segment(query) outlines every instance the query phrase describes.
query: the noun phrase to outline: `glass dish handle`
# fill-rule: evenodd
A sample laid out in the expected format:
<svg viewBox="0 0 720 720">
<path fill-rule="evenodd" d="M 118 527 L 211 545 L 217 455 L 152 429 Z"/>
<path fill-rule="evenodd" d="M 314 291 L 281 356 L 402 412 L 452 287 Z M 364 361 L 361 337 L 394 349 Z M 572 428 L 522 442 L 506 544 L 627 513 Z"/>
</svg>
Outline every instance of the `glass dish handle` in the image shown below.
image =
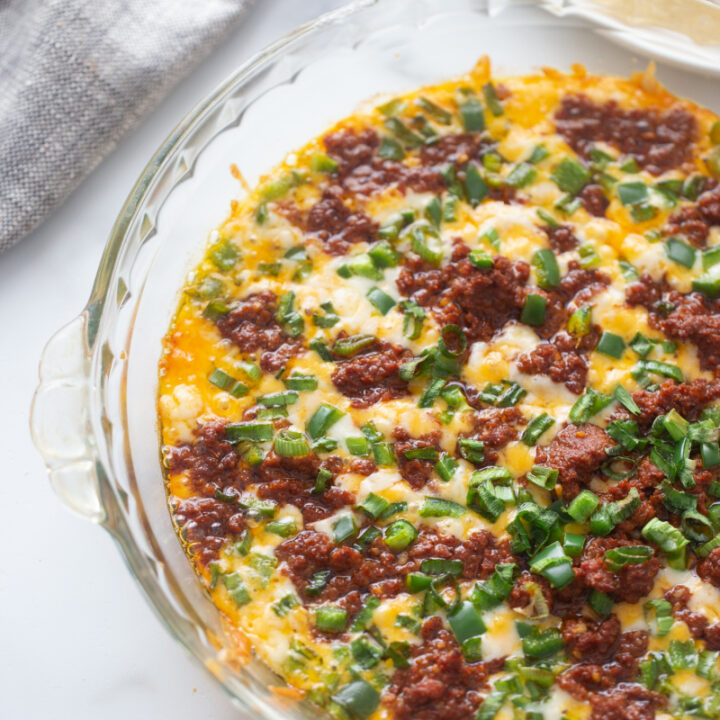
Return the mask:
<svg viewBox="0 0 720 720">
<path fill-rule="evenodd" d="M 40 381 L 34 396 L 30 421 L 33 440 L 44 459 L 53 489 L 67 507 L 91 521 L 101 523 L 106 517 L 101 499 L 89 415 L 89 355 L 86 342 L 86 316 L 80 315 L 53 336 L 44 349 L 39 368 Z"/>
</svg>

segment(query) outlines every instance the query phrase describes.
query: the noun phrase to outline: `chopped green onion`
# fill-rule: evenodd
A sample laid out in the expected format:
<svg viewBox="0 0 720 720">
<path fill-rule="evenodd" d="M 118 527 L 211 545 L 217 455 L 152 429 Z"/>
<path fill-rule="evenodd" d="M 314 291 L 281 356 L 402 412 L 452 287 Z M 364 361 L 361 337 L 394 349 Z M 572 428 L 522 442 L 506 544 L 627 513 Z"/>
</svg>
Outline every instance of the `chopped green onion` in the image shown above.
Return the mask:
<svg viewBox="0 0 720 720">
<path fill-rule="evenodd" d="M 466 510 L 462 505 L 442 498 L 430 497 L 426 497 L 419 511 L 419 515 L 424 518 L 433 517 L 450 517 L 457 518 L 463 515 Z"/>
<path fill-rule="evenodd" d="M 650 353 L 654 347 L 655 341 L 648 338 L 641 333 L 638 332 L 629 343 L 634 352 L 642 358 L 646 358 Z"/>
<path fill-rule="evenodd" d="M 553 628 L 533 634 L 529 634 L 522 639 L 523 652 L 529 657 L 536 658 L 544 658 L 555 654 L 564 647 L 562 636 L 558 630 Z"/>
<path fill-rule="evenodd" d="M 435 469 L 437 473 L 443 481 L 448 482 L 451 480 L 458 466 L 458 461 L 448 454 L 443 452 L 435 466 Z"/>
<path fill-rule="evenodd" d="M 552 543 L 533 557 L 530 564 L 530 570 L 535 573 L 541 575 L 547 579 L 554 588 L 561 589 L 569 584 L 575 577 L 572 567 L 571 559 L 565 554 L 560 543 L 556 541 Z"/>
<path fill-rule="evenodd" d="M 569 333 L 581 337 L 588 334 L 590 330 L 592 322 L 592 306 L 584 306 L 575 310 L 568 321 L 567 328 Z"/>
<path fill-rule="evenodd" d="M 624 448 L 631 451 L 644 447 L 647 443 L 647 441 L 639 437 L 639 431 L 637 422 L 633 420 L 624 420 L 618 419 L 609 423 L 606 429 L 607 434 Z"/>
<path fill-rule="evenodd" d="M 350 260 L 336 271 L 342 277 L 349 277 L 353 275 L 375 280 L 381 280 L 383 276 L 382 270 L 376 265 L 369 253 L 360 253 L 348 259 Z"/>
<path fill-rule="evenodd" d="M 364 680 L 357 679 L 344 686 L 336 693 L 332 697 L 333 701 L 339 705 L 354 717 L 363 720 L 370 717 L 376 710 L 380 702 L 380 695 L 374 687 Z"/>
<path fill-rule="evenodd" d="M 421 628 L 420 622 L 411 616 L 402 614 L 398 614 L 395 621 L 395 626 L 404 628 L 409 630 L 415 634 L 418 634 Z"/>
<path fill-rule="evenodd" d="M 627 173 L 632 174 L 638 173 L 640 169 L 635 158 L 629 155 L 622 163 L 620 166 L 620 170 Z"/>
<path fill-rule="evenodd" d="M 432 101 L 421 96 L 416 99 L 415 104 L 425 111 L 429 115 L 440 124 L 447 125 L 452 121 L 452 116 L 449 112 L 442 108 Z"/>
<path fill-rule="evenodd" d="M 226 239 L 217 244 L 209 253 L 209 258 L 218 269 L 224 272 L 227 272 L 232 269 L 240 258 L 240 252 L 234 247 L 230 241 Z"/>
<path fill-rule="evenodd" d="M 630 182 L 628 183 L 622 183 L 617 185 L 618 195 L 622 204 L 626 206 L 642 204 L 648 200 L 648 188 L 643 182 Z"/>
<path fill-rule="evenodd" d="M 702 266 L 703 270 L 707 270 L 720 263 L 720 245 L 716 245 L 707 249 L 702 252 Z"/>
<path fill-rule="evenodd" d="M 602 617 L 607 617 L 610 613 L 613 607 L 614 603 L 612 598 L 606 594 L 596 590 L 593 590 L 588 599 L 588 603 L 595 612 Z"/>
<path fill-rule="evenodd" d="M 238 607 L 245 605 L 251 601 L 251 597 L 244 585 L 240 577 L 237 573 L 231 573 L 233 574 L 223 575 L 222 579 L 223 583 L 227 590 L 230 597 Z"/>
<path fill-rule="evenodd" d="M 400 258 L 399 254 L 387 240 L 380 240 L 372 245 L 368 250 L 368 254 L 372 260 L 374 265 L 379 268 L 388 268 L 395 267 L 399 264 Z"/>
<path fill-rule="evenodd" d="M 681 525 L 681 533 L 692 542 L 703 543 L 710 541 L 713 537 L 714 531 L 713 524 L 709 518 L 693 509 L 689 509 L 683 513 Z"/>
<path fill-rule="evenodd" d="M 436 461 L 438 458 L 438 452 L 436 448 L 432 447 L 419 447 L 410 449 L 404 451 L 403 455 L 408 460 L 427 460 Z"/>
<path fill-rule="evenodd" d="M 386 520 L 395 515 L 401 512 L 405 512 L 407 509 L 407 502 L 404 501 L 392 502 L 387 509 L 383 512 L 380 518 L 382 520 Z"/>
<path fill-rule="evenodd" d="M 352 547 L 356 549 L 360 552 L 365 552 L 370 546 L 376 538 L 380 537 L 381 532 L 377 527 L 370 525 L 361 532 L 355 540 Z"/>
<path fill-rule="evenodd" d="M 522 162 L 516 165 L 507 176 L 506 183 L 512 187 L 520 189 L 525 187 L 532 183 L 537 177 L 537 170 L 530 164 Z"/>
<path fill-rule="evenodd" d="M 423 327 L 423 322 L 426 315 L 425 310 L 414 301 L 410 300 L 402 300 L 399 305 L 404 314 L 403 325 L 403 335 L 410 340 L 414 340 L 420 337 Z"/>
<path fill-rule="evenodd" d="M 443 205 L 443 221 L 450 223 L 457 221 L 458 198 L 454 195 L 448 194 L 445 199 Z"/>
<path fill-rule="evenodd" d="M 560 272 L 556 257 L 553 251 L 549 249 L 540 249 L 535 252 L 532 257 L 532 263 L 535 268 L 538 284 L 541 288 L 557 287 L 560 282 Z"/>
<path fill-rule="evenodd" d="M 644 545 L 627 546 L 607 549 L 604 557 L 606 566 L 613 572 L 616 572 L 629 564 L 640 564 L 644 563 L 652 556 L 653 552 L 651 547 Z"/>
<path fill-rule="evenodd" d="M 442 221 L 442 207 L 440 198 L 434 197 L 427 202 L 424 208 L 424 216 L 435 228 L 439 228 Z"/>
<path fill-rule="evenodd" d="M 481 235 L 479 239 L 481 241 L 487 241 L 491 246 L 497 250 L 501 249 L 500 248 L 500 237 L 498 231 L 494 228 L 490 228 Z"/>
<path fill-rule="evenodd" d="M 542 208 L 538 208 L 536 212 L 537 212 L 538 217 L 550 227 L 552 228 L 556 228 L 560 227 L 560 223 L 549 213 Z"/>
<path fill-rule="evenodd" d="M 391 444 L 387 442 L 377 442 L 372 444 L 372 450 L 374 459 L 377 466 L 390 466 L 395 464 L 395 458 Z"/>
<path fill-rule="evenodd" d="M 697 649 L 694 640 L 691 639 L 687 641 L 671 640 L 668 649 L 668 655 L 670 664 L 673 670 L 691 669 L 695 667 L 698 661 Z"/>
<path fill-rule="evenodd" d="M 323 153 L 316 153 L 311 157 L 310 164 L 311 169 L 315 172 L 330 173 L 335 172 L 338 168 L 338 162 Z"/>
<path fill-rule="evenodd" d="M 578 249 L 578 253 L 580 257 L 580 266 L 585 269 L 587 269 L 599 265 L 601 262 L 601 258 L 597 252 L 596 248 L 591 244 L 587 243 L 582 245 Z"/>
<path fill-rule="evenodd" d="M 463 564 L 462 560 L 437 558 L 429 558 L 422 561 L 421 566 L 421 571 L 429 575 L 451 575 L 458 576 L 462 574 L 463 570 Z"/>
<path fill-rule="evenodd" d="M 642 528 L 641 535 L 647 540 L 656 544 L 666 553 L 670 567 L 677 569 L 685 569 L 685 552 L 688 541 L 677 528 L 674 527 L 669 523 L 654 517 Z"/>
<path fill-rule="evenodd" d="M 443 246 L 440 239 L 430 225 L 418 223 L 411 230 L 411 249 L 424 260 L 434 265 L 439 265 L 443 257 Z"/>
<path fill-rule="evenodd" d="M 662 425 L 671 437 L 676 442 L 681 440 L 688 434 L 689 424 L 674 408 L 662 418 Z"/>
<path fill-rule="evenodd" d="M 406 587 L 410 593 L 414 593 L 421 592 L 429 588 L 432 584 L 433 578 L 429 576 L 416 573 L 409 573 L 406 577 Z"/>
<path fill-rule="evenodd" d="M 219 368 L 216 368 L 211 374 L 208 379 L 209 382 L 222 390 L 226 390 L 236 382 L 235 379 Z"/>
<path fill-rule="evenodd" d="M 687 268 L 692 268 L 696 262 L 697 251 L 691 246 L 676 237 L 670 237 L 667 241 L 665 247 L 668 258 L 681 265 Z"/>
<path fill-rule="evenodd" d="M 386 545 L 395 552 L 399 552 L 407 548 L 417 538 L 418 533 L 415 527 L 408 521 L 404 519 L 398 519 L 385 528 L 383 539 Z"/>
<path fill-rule="evenodd" d="M 513 578 L 519 568 L 515 563 L 497 564 L 492 575 L 485 581 L 476 583 L 471 595 L 470 599 L 477 609 L 482 611 L 491 609 L 501 604 L 511 593 L 513 586 Z"/>
<path fill-rule="evenodd" d="M 338 448 L 338 441 L 332 438 L 326 437 L 321 437 L 313 442 L 311 445 L 312 450 L 315 452 L 330 452 Z"/>
<path fill-rule="evenodd" d="M 481 463 L 484 459 L 484 443 L 480 440 L 469 438 L 459 438 L 457 441 L 457 446 L 462 457 L 472 463 Z"/>
<path fill-rule="evenodd" d="M 280 520 L 273 521 L 266 524 L 265 529 L 268 532 L 279 536 L 285 538 L 289 537 L 297 533 L 297 526 L 293 517 L 287 517 Z"/>
<path fill-rule="evenodd" d="M 331 574 L 331 570 L 318 570 L 311 576 L 309 584 L 305 587 L 305 593 L 310 596 L 316 596 L 320 594 L 327 584 Z"/>
<path fill-rule="evenodd" d="M 370 454 L 371 450 L 370 444 L 366 437 L 362 436 L 363 437 L 347 437 L 345 440 L 348 451 L 351 455 L 358 456 L 366 456 Z"/>
<path fill-rule="evenodd" d="M 684 376 L 682 371 L 678 366 L 668 363 L 652 360 L 645 360 L 638 363 L 637 368 L 643 372 L 658 374 L 663 376 L 672 378 L 680 382 L 684 382 Z"/>
<path fill-rule="evenodd" d="M 551 179 L 563 192 L 567 192 L 575 195 L 588 183 L 591 177 L 591 173 L 583 166 L 572 158 L 566 157 L 556 166 L 551 175 Z"/>
<path fill-rule="evenodd" d="M 418 147 L 424 143 L 423 138 L 408 128 L 401 120 L 396 117 L 391 117 L 385 120 L 384 125 L 404 146 L 411 147 Z"/>
<path fill-rule="evenodd" d="M 527 162 L 533 164 L 537 164 L 551 155 L 544 145 L 536 145 L 527 159 Z"/>
<path fill-rule="evenodd" d="M 707 442 L 701 444 L 701 453 L 702 463 L 704 468 L 711 468 L 720 465 L 720 449 L 717 442 Z"/>
<path fill-rule="evenodd" d="M 498 153 L 490 151 L 485 153 L 482 157 L 482 160 L 484 168 L 491 172 L 496 173 L 502 168 L 503 158 Z"/>
<path fill-rule="evenodd" d="M 613 392 L 613 397 L 631 413 L 635 415 L 641 415 L 641 410 L 630 394 L 622 385 L 618 385 Z"/>
<path fill-rule="evenodd" d="M 716 178 L 720 178 L 720 146 L 715 146 L 704 159 L 706 166 L 711 174 Z"/>
<path fill-rule="evenodd" d="M 317 389 L 318 385 L 318 379 L 313 375 L 307 375 L 296 372 L 293 372 L 290 377 L 283 379 L 285 386 L 289 389 L 295 391 L 312 391 Z"/>
<path fill-rule="evenodd" d="M 495 488 L 491 480 L 480 481 L 476 478 L 469 487 L 466 500 L 468 507 L 487 519 L 491 522 L 496 522 L 505 510 L 505 503 L 497 496 Z"/>
<path fill-rule="evenodd" d="M 296 596 L 292 593 L 291 593 L 284 596 L 277 602 L 272 605 L 272 609 L 278 617 L 286 617 L 292 609 L 299 606 L 299 602 Z"/>
<path fill-rule="evenodd" d="M 466 197 L 472 207 L 476 207 L 489 193 L 489 189 L 475 163 L 469 163 L 466 168 L 465 173 L 466 176 L 464 186 Z"/>
<path fill-rule="evenodd" d="M 314 413 L 308 422 L 306 428 L 307 432 L 311 439 L 316 440 L 325 434 L 329 428 L 343 417 L 346 413 L 331 405 L 323 402 Z"/>
<path fill-rule="evenodd" d="M 206 306 L 202 313 L 203 317 L 213 322 L 217 322 L 220 318 L 230 312 L 231 308 L 226 303 L 221 300 L 211 300 Z"/>
<path fill-rule="evenodd" d="M 498 116 L 503 115 L 504 111 L 496 92 L 495 88 L 491 82 L 487 82 L 483 86 L 482 90 L 488 107 L 494 116 Z"/>
<path fill-rule="evenodd" d="M 334 541 L 339 544 L 353 537 L 357 534 L 357 527 L 355 519 L 353 515 L 341 515 L 332 525 L 333 535 Z"/>
<path fill-rule="evenodd" d="M 582 490 L 575 497 L 567 508 L 567 514 L 576 522 L 582 523 L 586 522 L 595 511 L 600 503 L 600 498 L 589 490 Z"/>
<path fill-rule="evenodd" d="M 715 669 L 720 653 L 717 651 L 703 650 L 700 653 L 695 672 L 699 677 L 711 680 L 715 680 Z"/>
<path fill-rule="evenodd" d="M 266 407 L 283 407 L 297 403 L 298 395 L 296 391 L 287 391 L 283 392 L 274 393 L 256 398 L 258 403 Z"/>
<path fill-rule="evenodd" d="M 717 297 L 720 293 L 720 265 L 714 265 L 709 271 L 692 280 L 692 289 L 702 293 L 712 298 Z"/>
<path fill-rule="evenodd" d="M 231 443 L 250 442 L 266 442 L 272 440 L 273 436 L 273 427 L 271 423 L 267 422 L 246 422 L 244 423 L 232 423 L 227 425 L 225 431 L 226 440 Z"/>
<path fill-rule="evenodd" d="M 619 336 L 613 333 L 604 330 L 595 350 L 601 353 L 619 360 L 624 352 L 626 345 L 624 340 Z"/>
<path fill-rule="evenodd" d="M 528 480 L 534 484 L 547 490 L 551 490 L 556 485 L 558 474 L 558 470 L 540 465 L 533 465 L 530 472 L 528 472 L 526 476 Z"/>
<path fill-rule="evenodd" d="M 332 480 L 332 473 L 328 468 L 321 467 L 318 471 L 316 478 L 315 485 L 312 491 L 313 495 L 321 494 L 326 489 L 328 481 Z"/>
<path fill-rule="evenodd" d="M 720 546 L 720 534 L 717 535 L 711 540 L 700 546 L 695 549 L 695 553 L 700 557 L 706 557 L 715 549 Z"/>
<path fill-rule="evenodd" d="M 350 643 L 350 647 L 353 658 L 358 665 L 364 669 L 369 669 L 375 666 L 380 660 L 384 652 L 382 648 L 377 645 L 372 643 L 364 636 L 357 637 Z"/>
<path fill-rule="evenodd" d="M 377 340 L 373 335 L 353 335 L 352 336 L 344 337 L 338 339 L 333 346 L 333 353 L 342 357 L 350 357 L 367 348 L 374 344 Z"/>
<path fill-rule="evenodd" d="M 317 337 L 310 341 L 309 345 L 309 349 L 314 350 L 322 360 L 327 362 L 332 360 L 332 354 L 330 350 L 326 344 L 320 339 Z"/>
<path fill-rule="evenodd" d="M 480 249 L 474 249 L 468 254 L 468 259 L 473 266 L 478 269 L 490 269 L 493 267 L 494 263 L 492 256 Z"/>
<path fill-rule="evenodd" d="M 609 405 L 612 401 L 612 396 L 607 395 L 597 392 L 591 388 L 587 388 L 585 392 L 573 405 L 569 414 L 569 418 L 573 423 L 578 425 L 586 423 L 593 417 Z"/>
<path fill-rule="evenodd" d="M 304 327 L 304 320 L 301 314 L 293 310 L 295 298 L 295 292 L 289 291 L 282 296 L 278 302 L 275 318 L 282 328 L 285 333 L 291 337 L 297 337 L 302 334 Z"/>
<path fill-rule="evenodd" d="M 573 557 L 577 557 L 581 555 L 583 550 L 586 538 L 584 535 L 566 532 L 563 541 L 563 549 L 566 555 Z"/>
<path fill-rule="evenodd" d="M 555 421 L 548 413 L 543 413 L 537 416 L 528 424 L 521 437 L 522 442 L 529 446 L 534 446 L 542 435 L 554 425 Z"/>
<path fill-rule="evenodd" d="M 310 452 L 310 447 L 303 434 L 292 430 L 281 430 L 275 437 L 275 441 L 273 445 L 277 454 L 283 457 L 302 457 L 306 455 Z"/>
<path fill-rule="evenodd" d="M 377 287 L 372 287 L 367 293 L 367 297 L 370 302 L 382 315 L 386 315 L 396 304 L 395 300 L 389 295 Z"/>
<path fill-rule="evenodd" d="M 480 614 L 471 601 L 465 600 L 459 604 L 453 612 L 448 615 L 448 622 L 457 640 L 458 644 L 462 645 L 465 641 L 483 634 L 488 630 Z"/>
<path fill-rule="evenodd" d="M 389 502 L 383 498 L 371 492 L 357 507 L 362 510 L 370 517 L 375 520 L 386 510 L 389 505 Z"/>
<path fill-rule="evenodd" d="M 533 293 L 529 293 L 526 298 L 521 317 L 521 321 L 527 325 L 536 326 L 544 325 L 547 302 L 547 298 L 541 295 Z"/>
<path fill-rule="evenodd" d="M 462 123 L 464 129 L 469 132 L 482 132 L 485 128 L 485 124 L 484 109 L 477 99 L 471 96 L 464 103 L 460 105 L 459 109 Z"/>
</svg>

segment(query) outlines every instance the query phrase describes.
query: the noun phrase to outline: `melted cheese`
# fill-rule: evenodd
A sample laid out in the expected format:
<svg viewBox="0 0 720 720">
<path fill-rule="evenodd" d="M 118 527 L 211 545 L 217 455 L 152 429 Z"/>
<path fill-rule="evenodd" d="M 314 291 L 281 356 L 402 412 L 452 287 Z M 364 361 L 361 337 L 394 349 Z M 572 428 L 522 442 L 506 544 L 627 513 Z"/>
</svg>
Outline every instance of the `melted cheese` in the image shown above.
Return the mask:
<svg viewBox="0 0 720 720">
<path fill-rule="evenodd" d="M 406 338 L 402 266 L 383 268 L 371 278 L 347 272 L 346 264 L 371 247 L 364 240 L 353 244 L 345 255 L 330 255 L 320 235 L 307 231 L 307 214 L 323 196 L 328 176 L 313 169 L 313 158 L 326 150 L 320 138 L 288 156 L 243 202 L 233 204 L 230 217 L 209 236 L 209 255 L 188 277 L 186 291 L 166 340 L 161 364 L 158 406 L 164 446 L 193 444 L 197 426 L 212 419 L 238 423 L 257 412 L 257 397 L 286 391 L 285 380 L 292 372 L 316 377 L 318 389 L 298 392 L 282 423 L 301 434 L 322 402 L 345 413 L 326 433 L 338 446 L 332 453 L 350 462 L 347 439 L 363 437 L 363 426 L 371 422 L 388 442 L 399 429 L 414 437 L 438 437 L 439 450 L 457 458 L 457 468 L 447 483 L 434 476 L 424 488 L 411 489 L 396 464 L 362 475 L 346 467 L 333 479 L 334 487 L 353 493 L 359 503 L 372 493 L 391 503 L 405 503 L 407 507 L 390 520 L 376 520 L 381 529 L 397 517 L 462 541 L 483 529 L 504 540 L 518 509 L 510 502 L 494 523 L 468 507 L 457 517 L 423 517 L 423 505 L 428 495 L 465 506 L 476 466 L 458 456 L 458 436 L 472 434 L 471 414 L 465 409 L 452 414 L 442 398 L 421 409 L 417 401 L 427 384 L 425 377 L 411 381 L 409 393 L 359 408 L 332 381 L 336 366 L 310 350 L 290 358 L 281 377 L 267 371 L 254 378 L 243 369 L 243 362 L 260 358 L 222 336 L 204 308 L 213 296 L 230 306 L 259 292 L 293 293 L 295 310 L 304 322 L 304 343 L 313 337 L 331 345 L 339 335 L 371 335 L 415 355 L 438 347 L 441 329 L 437 312 L 427 305 L 419 337 Z M 669 260 L 664 241 L 655 239 L 673 210 L 667 198 L 653 187 L 659 179 L 684 179 L 685 171 L 673 170 L 658 178 L 644 171 L 624 174 L 619 150 L 603 142 L 595 145 L 610 157 L 609 172 L 624 182 L 644 182 L 658 214 L 648 222 L 636 223 L 613 189 L 608 191 L 611 202 L 604 218 L 593 217 L 581 206 L 567 215 L 556 205 L 566 197 L 552 176 L 559 160 L 575 153 L 554 129 L 553 115 L 563 95 L 580 92 L 600 103 L 612 98 L 625 108 L 670 107 L 678 103 L 696 116 L 704 134 L 694 148 L 693 164 L 699 172 L 709 145 L 706 135 L 716 116 L 662 90 L 645 76 L 630 81 L 589 76 L 579 67 L 570 76 L 546 69 L 542 74 L 504 79 L 503 116 L 485 112 L 486 127 L 504 161 L 498 170 L 485 170 L 492 163 L 476 158 L 488 182 L 507 181 L 517 163 L 525 163 L 540 144 L 549 154 L 534 165 L 533 181 L 518 190 L 523 202 L 507 203 L 487 198 L 475 206 L 459 201 L 454 219 L 446 218 L 434 232 L 446 263 L 459 239 L 471 248 L 532 265 L 536 250 L 550 248 L 543 211 L 570 227 L 581 246 L 556 255 L 563 276 L 590 246 L 598 253 L 595 269 L 609 277 L 609 285 L 584 302 L 592 307 L 592 323 L 629 343 L 637 332 L 658 340 L 663 336 L 650 326 L 647 310 L 625 304 L 626 284 L 619 261 L 631 262 L 637 270 L 686 293 L 703 270 L 699 258 L 691 269 Z M 229 626 L 245 635 L 260 658 L 297 688 L 323 693 L 334 683 L 348 682 L 351 657 L 347 644 L 365 634 L 355 628 L 338 637 L 313 632 L 316 603 L 300 603 L 287 566 L 274 555 L 283 538 L 269 530 L 265 519 L 250 515 L 245 519 L 252 546 L 243 556 L 230 538 L 211 567 L 198 565 L 199 574 Z M 517 361 L 545 342 L 531 325 L 511 320 L 488 341 L 472 343 L 459 379 L 474 392 L 498 382 L 517 382 L 526 392 L 516 406 L 525 421 L 547 412 L 556 422 L 537 442 L 546 446 L 566 423 L 577 395 L 545 375 L 521 373 Z M 375 192 L 343 195 L 348 211 L 365 213 L 380 227 L 411 210 L 416 222 L 435 221 L 427 207 L 436 195 L 393 185 Z M 490 78 L 489 63 L 482 62 L 466 77 L 400 97 L 401 118 L 412 124 L 420 94 L 450 112 L 449 124 L 429 122 L 435 133 L 462 133 L 457 107 L 470 89 L 482 98 L 482 87 Z M 422 595 L 403 592 L 380 602 L 371 619 L 386 643 L 420 644 L 421 640 L 408 626 L 419 617 Z M 528 619 L 503 604 L 483 616 L 488 629 L 481 639 L 483 660 L 523 657 L 516 621 Z M 589 387 L 611 394 L 619 383 L 632 392 L 638 387 L 632 373 L 639 357 L 628 347 L 619 360 L 593 351 L 587 355 Z M 676 583 L 691 588 L 690 609 L 720 622 L 720 592 L 691 572 L 662 569 L 650 597 L 657 598 Z M 353 505 L 340 508 L 307 525 L 298 506 L 278 505 L 274 519 L 332 536 L 336 522 L 350 516 L 359 527 L 368 524 L 368 517 Z M 527 707 L 550 719 L 587 720 L 590 708 L 554 685 L 546 698 Z M 516 487 L 535 464 L 535 449 L 513 438 L 497 451 L 497 464 L 508 469 Z M 657 347 L 652 358 L 676 364 L 688 379 L 708 377 L 692 344 L 682 343 L 670 354 Z M 333 129 L 372 129 L 387 138 L 381 101 L 372 101 Z M 646 628 L 647 622 L 642 602 L 614 606 L 624 632 Z M 168 472 L 168 491 L 172 501 L 193 497 L 195 490 L 188 471 Z M 691 639 L 685 623 L 675 623 L 666 638 L 651 637 L 650 650 L 666 651 L 671 641 Z M 673 679 L 688 694 L 707 696 L 708 683 L 685 670 Z M 247 393 L 235 395 L 209 380 L 216 369 L 247 385 Z M 387 657 L 362 676 L 376 684 L 394 671 Z M 234 602 L 224 579 L 237 576 L 248 594 L 245 602 Z M 338 319 L 332 327 L 316 326 L 314 316 L 329 302 Z M 367 294 L 382 291 L 394 305 L 384 315 L 371 303 Z M 412 250 L 412 237 L 405 230 L 391 243 L 401 255 Z M 547 504 L 551 493 L 529 484 L 528 489 L 540 504 Z M 602 427 L 617 408 L 614 403 L 592 420 Z M 371 720 L 392 719 L 391 708 L 381 703 Z M 498 720 L 519 717 L 508 701 L 497 715 Z M 467 599 L 475 582 L 460 578 L 459 591 Z M 216 254 L 222 250 L 239 258 L 225 267 Z M 246 500 L 257 499 L 257 486 L 250 483 L 243 493 Z M 709 245 L 720 244 L 720 228 L 711 229 Z M 451 604 L 454 588 L 447 584 L 439 592 Z M 406 165 L 417 166 L 417 153 L 409 149 Z M 539 279 L 532 269 L 528 285 L 531 290 Z M 568 525 L 568 531 L 586 532 L 584 525 Z M 307 258 L 292 259 L 299 246 Z M 608 482 L 590 485 L 601 491 Z"/>
</svg>

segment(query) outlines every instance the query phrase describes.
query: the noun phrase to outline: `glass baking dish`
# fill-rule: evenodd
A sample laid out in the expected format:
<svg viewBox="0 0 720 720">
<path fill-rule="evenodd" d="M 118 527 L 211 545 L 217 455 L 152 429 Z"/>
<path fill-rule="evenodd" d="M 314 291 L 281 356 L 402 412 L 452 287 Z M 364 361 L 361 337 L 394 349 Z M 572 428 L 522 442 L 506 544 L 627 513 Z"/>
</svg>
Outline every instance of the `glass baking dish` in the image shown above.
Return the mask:
<svg viewBox="0 0 720 720">
<path fill-rule="evenodd" d="M 224 629 L 219 614 L 199 585 L 172 527 L 164 490 L 156 415 L 157 369 L 162 339 L 178 302 L 178 292 L 190 268 L 200 259 L 210 230 L 227 216 L 230 201 L 241 197 L 244 189 L 228 170 L 233 161 L 251 186 L 287 153 L 373 95 L 407 90 L 467 71 L 482 53 L 490 55 L 496 74 L 529 72 L 545 65 L 567 70 L 573 62 L 583 62 L 592 72 L 625 74 L 645 68 L 650 57 L 656 60 L 658 77 L 672 90 L 720 111 L 717 75 L 720 71 L 719 48 L 707 39 L 720 37 L 720 9 L 708 0 L 667 0 L 665 16 L 656 9 L 664 3 L 624 0 L 625 15 L 618 14 L 615 0 L 523 2 L 499 0 L 359 0 L 295 31 L 254 57 L 190 112 L 153 157 L 127 199 L 109 240 L 86 308 L 50 340 L 43 355 L 32 415 L 32 436 L 48 467 L 52 486 L 66 505 L 104 528 L 114 537 L 133 575 L 170 633 L 216 678 L 237 706 L 262 718 L 317 717 L 317 710 L 277 689 L 283 681 L 242 650 L 242 642 Z"/>
</svg>

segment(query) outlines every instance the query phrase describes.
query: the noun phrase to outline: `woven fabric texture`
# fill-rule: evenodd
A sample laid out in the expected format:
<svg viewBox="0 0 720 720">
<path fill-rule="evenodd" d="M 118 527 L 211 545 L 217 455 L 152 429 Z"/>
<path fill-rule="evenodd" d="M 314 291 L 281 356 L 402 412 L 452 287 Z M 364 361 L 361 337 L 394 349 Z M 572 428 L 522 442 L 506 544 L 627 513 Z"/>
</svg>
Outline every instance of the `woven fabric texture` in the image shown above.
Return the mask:
<svg viewBox="0 0 720 720">
<path fill-rule="evenodd" d="M 199 60 L 209 52 L 241 16 L 251 0 L 0 0 L 0 252 L 8 248 L 38 225 L 116 145 L 121 137 L 161 100 L 165 93 Z"/>
</svg>

